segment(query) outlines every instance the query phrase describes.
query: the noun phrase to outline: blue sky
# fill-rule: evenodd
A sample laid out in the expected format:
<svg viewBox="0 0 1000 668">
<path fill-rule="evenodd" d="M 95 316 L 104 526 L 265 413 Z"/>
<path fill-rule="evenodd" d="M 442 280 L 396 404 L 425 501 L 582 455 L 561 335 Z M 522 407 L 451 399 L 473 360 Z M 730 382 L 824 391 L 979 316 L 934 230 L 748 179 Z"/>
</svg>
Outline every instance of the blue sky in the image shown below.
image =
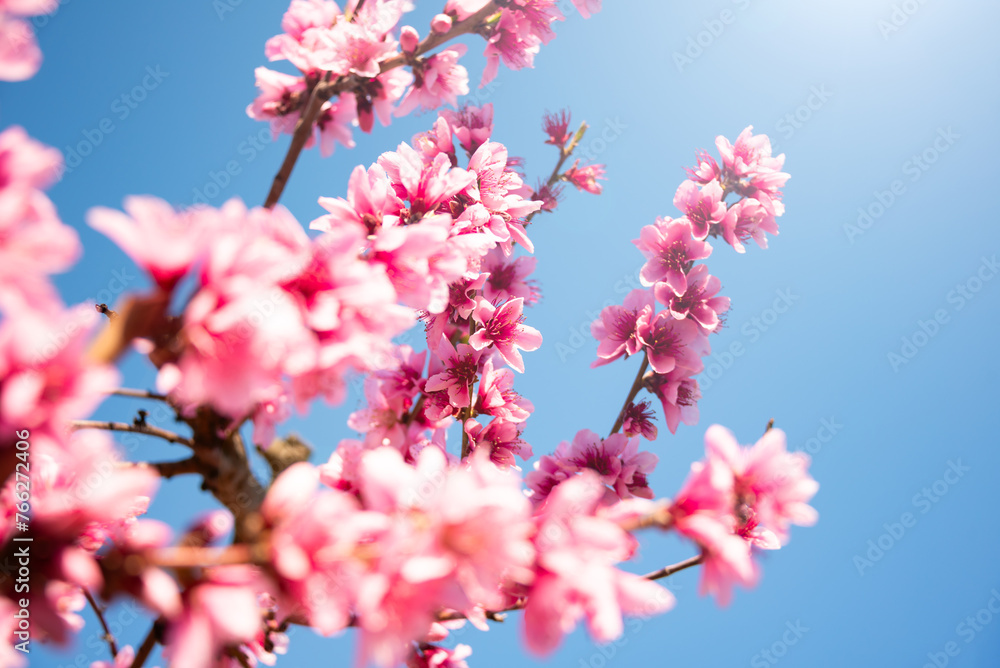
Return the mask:
<svg viewBox="0 0 1000 668">
<path fill-rule="evenodd" d="M 719 422 L 752 443 L 772 416 L 795 448 L 812 452 L 820 524 L 794 531 L 790 545 L 765 559 L 763 582 L 724 610 L 697 595 L 697 572 L 687 572 L 668 581 L 679 601 L 673 613 L 629 624 L 622 642 L 599 649 L 579 630 L 546 663 L 574 668 L 641 665 L 702 666 L 996 666 L 1000 657 L 1000 596 L 1000 514 L 994 512 L 998 451 L 996 326 L 1000 323 L 1000 232 L 992 204 L 998 136 L 1000 49 L 994 35 L 1000 4 L 983 1 L 794 0 L 627 3 L 608 0 L 602 13 L 587 21 L 572 13 L 529 71 L 501 71 L 495 86 L 477 97 L 495 104 L 495 138 L 526 159 L 530 177 L 549 173 L 554 157 L 538 127 L 543 111 L 567 107 L 594 128 L 582 145 L 609 171 L 603 196 L 570 193 L 560 210 L 531 226 L 544 300 L 527 317 L 546 337 L 542 349 L 529 355 L 519 389 L 537 405 L 526 436 L 540 455 L 585 427 L 602 432 L 611 425 L 639 361 L 589 370 L 596 346 L 586 333 L 593 312 L 618 299 L 643 262 L 629 241 L 658 215 L 673 215 L 672 196 L 697 148 L 712 148 L 717 133 L 734 138 L 747 124 L 771 135 L 787 156 L 786 214 L 770 249 L 739 255 L 719 243 L 708 264 L 734 302 L 726 330 L 714 339 L 699 423 L 648 446 L 661 457 L 651 484 L 660 496 L 671 496 L 700 452 L 706 426 Z M 187 205 L 233 160 L 240 169 L 209 203 L 235 196 L 260 204 L 289 140 L 272 141 L 243 111 L 254 95 L 253 68 L 264 63 L 263 42 L 278 31 L 284 2 L 88 3 L 67 1 L 37 31 L 47 61 L 34 80 L 0 86 L 0 123 L 24 125 L 33 136 L 63 150 L 89 141 L 94 149 L 50 191 L 64 221 L 80 230 L 87 254 L 58 284 L 70 303 L 144 284 L 123 254 L 81 223 L 93 205 L 118 206 L 127 194 L 148 193 Z M 324 161 L 314 150 L 303 155 L 282 200 L 303 223 L 321 214 L 316 197 L 344 195 L 349 171 L 430 125 L 427 116 L 406 118 Z M 469 629 L 458 637 L 473 646 L 472 666 L 535 665 L 519 648 L 517 614 L 485 634 Z M 290 424 L 316 446 L 315 462 L 324 461 L 339 438 L 351 435 L 343 421 L 358 402 L 354 394 L 342 408 L 317 407 Z M 298 629 L 284 665 L 347 664 L 353 639 L 323 639 Z M 77 645 L 62 652 L 35 650 L 33 667 L 83 666 L 107 656 L 91 618 Z M 191 480 L 164 485 L 152 515 L 177 521 L 210 502 Z M 691 555 L 690 546 L 648 535 L 634 570 L 644 572 Z M 138 644 L 149 625 L 116 605 L 109 615 L 122 643 Z M 162 459 L 179 453 L 157 443 L 128 442 L 129 456 Z M 147 366 L 135 358 L 126 364 L 127 384 L 140 387 L 153 379 Z M 475 82 L 482 68 L 481 40 L 472 39 L 467 65 Z M 103 406 L 101 416 L 124 418 L 139 405 L 121 400 Z M 438 5 L 419 1 L 412 22 L 422 30 Z"/>
</svg>

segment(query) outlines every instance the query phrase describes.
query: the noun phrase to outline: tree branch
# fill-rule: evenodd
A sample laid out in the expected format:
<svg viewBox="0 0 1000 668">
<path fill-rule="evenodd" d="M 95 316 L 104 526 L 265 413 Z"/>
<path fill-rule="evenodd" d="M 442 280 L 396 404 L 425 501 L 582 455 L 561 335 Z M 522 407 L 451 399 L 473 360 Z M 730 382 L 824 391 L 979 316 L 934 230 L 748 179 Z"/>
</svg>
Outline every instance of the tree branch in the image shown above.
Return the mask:
<svg viewBox="0 0 1000 668">
<path fill-rule="evenodd" d="M 663 568 L 659 570 L 645 575 L 645 579 L 654 580 L 662 579 L 689 568 L 701 564 L 704 558 L 703 555 L 697 555 L 686 560 Z"/>
<path fill-rule="evenodd" d="M 87 588 L 83 587 L 82 589 L 88 602 L 94 611 L 104 631 L 104 638 L 108 644 L 111 656 L 113 662 L 116 658 L 119 651 L 114 637 L 111 632 L 104 616 L 104 612 Z"/>
<path fill-rule="evenodd" d="M 132 663 L 130 668 L 141 668 L 152 652 L 157 642 L 157 622 L 154 622 L 147 635 L 140 646 Z"/>
<path fill-rule="evenodd" d="M 128 388 L 119 388 L 109 392 L 110 395 L 150 399 L 162 401 L 167 401 L 168 397 L 165 395 L 155 393 L 151 391 Z"/>
<path fill-rule="evenodd" d="M 107 421 L 85 420 L 74 420 L 70 422 L 71 429 L 98 429 L 111 431 L 136 433 L 158 437 L 172 443 L 194 447 L 192 440 L 181 436 L 173 432 L 154 427 Z"/>
</svg>

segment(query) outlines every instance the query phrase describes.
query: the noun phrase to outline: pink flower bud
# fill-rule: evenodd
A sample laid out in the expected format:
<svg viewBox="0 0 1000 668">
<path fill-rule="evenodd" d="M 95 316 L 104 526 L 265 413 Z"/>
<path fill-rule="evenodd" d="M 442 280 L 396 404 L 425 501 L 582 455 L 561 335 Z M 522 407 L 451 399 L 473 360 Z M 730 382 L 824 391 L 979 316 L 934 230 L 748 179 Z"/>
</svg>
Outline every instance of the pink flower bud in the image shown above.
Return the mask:
<svg viewBox="0 0 1000 668">
<path fill-rule="evenodd" d="M 445 14 L 438 14 L 431 20 L 431 28 L 436 33 L 444 33 L 451 29 L 452 25 L 452 18 Z"/>
<path fill-rule="evenodd" d="M 419 42 L 419 36 L 416 30 L 410 26 L 405 26 L 401 29 L 400 40 L 400 45 L 402 50 L 407 53 L 412 53 L 417 49 Z"/>
</svg>

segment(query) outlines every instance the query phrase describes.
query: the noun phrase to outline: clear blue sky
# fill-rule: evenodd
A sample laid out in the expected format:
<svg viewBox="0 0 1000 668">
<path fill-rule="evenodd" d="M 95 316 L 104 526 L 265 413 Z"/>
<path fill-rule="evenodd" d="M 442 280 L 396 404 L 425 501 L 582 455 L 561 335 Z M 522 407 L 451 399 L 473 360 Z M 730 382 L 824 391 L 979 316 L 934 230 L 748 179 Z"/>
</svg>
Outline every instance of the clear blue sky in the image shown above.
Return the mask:
<svg viewBox="0 0 1000 668">
<path fill-rule="evenodd" d="M 526 436 L 540 455 L 582 428 L 609 428 L 639 361 L 589 370 L 596 345 L 586 334 L 591 312 L 622 296 L 615 283 L 634 279 L 642 260 L 629 241 L 658 215 L 673 214 L 672 196 L 697 148 L 711 148 L 717 133 L 733 137 L 748 124 L 775 137 L 788 159 L 787 213 L 771 249 L 739 255 L 720 245 L 709 263 L 733 301 L 728 330 L 713 340 L 717 353 L 741 342 L 741 356 L 722 356 L 701 405 L 702 424 L 663 435 L 652 447 L 661 460 L 651 484 L 662 497 L 674 493 L 691 461 L 701 456 L 704 428 L 720 422 L 751 443 L 773 416 L 795 448 L 813 450 L 819 525 L 794 531 L 790 545 L 766 558 L 763 582 L 724 610 L 697 595 L 694 571 L 670 580 L 679 603 L 672 613 L 631 626 L 621 644 L 599 650 L 578 630 L 548 662 L 573 668 L 623 666 L 921 666 L 937 653 L 938 665 L 995 666 L 1000 662 L 1000 617 L 982 609 L 1000 606 L 1000 515 L 994 510 L 1000 461 L 997 433 L 997 327 L 1000 322 L 1000 279 L 990 265 L 1000 252 L 1000 230 L 993 207 L 996 177 L 1000 3 L 970 0 L 728 0 L 630 3 L 607 0 L 604 11 L 588 22 L 573 14 L 527 72 L 502 71 L 488 99 L 496 108 L 495 138 L 526 159 L 531 178 L 551 170 L 553 155 L 538 127 L 542 112 L 566 106 L 614 141 L 587 145 L 609 169 L 603 196 L 571 193 L 559 211 L 532 226 L 544 299 L 528 316 L 546 339 L 518 386 L 537 406 Z M 114 129 L 50 192 L 64 220 L 80 230 L 87 253 L 76 269 L 58 280 L 67 302 L 85 301 L 109 287 L 128 260 L 81 221 L 92 205 L 116 206 L 130 193 L 150 193 L 184 205 L 232 160 L 242 170 L 211 203 L 236 195 L 259 205 L 289 140 L 249 147 L 264 127 L 245 117 L 266 38 L 277 33 L 284 3 L 67 1 L 38 33 L 47 60 L 32 81 L 0 86 L 0 122 L 24 125 L 32 135 L 65 151 L 108 122 Z M 317 196 L 343 196 L 349 171 L 429 125 L 425 117 L 406 119 L 323 161 L 314 150 L 301 159 L 283 201 L 303 223 L 320 214 Z M 470 630 L 459 637 L 473 646 L 473 666 L 535 665 L 519 650 L 517 614 L 486 634 Z M 291 423 L 316 446 L 319 463 L 348 431 L 343 420 L 357 402 L 356 394 L 339 410 L 317 406 L 309 418 Z M 347 665 L 352 639 L 321 640 L 300 628 L 284 665 Z M 107 655 L 91 620 L 77 645 L 64 653 L 37 652 L 33 667 L 86 665 Z M 190 480 L 164 486 L 152 515 L 177 520 L 209 501 Z M 642 572 L 690 556 L 690 547 L 650 536 L 634 569 Z M 109 616 L 122 627 L 119 642 L 137 644 L 149 626 L 118 605 Z M 167 75 L 132 109 L 121 99 L 146 78 L 149 67 Z M 154 443 L 141 443 L 129 455 L 162 459 L 179 453 Z M 133 359 L 126 367 L 130 386 L 152 382 L 148 367 Z M 467 64 L 475 82 L 482 68 L 481 40 L 473 40 Z M 124 401 L 103 407 L 100 415 L 123 418 L 138 406 Z M 422 2 L 413 22 L 423 31 L 438 4 Z M 781 294 L 792 295 L 785 314 L 768 312 Z M 860 559 L 881 539 L 884 551 L 867 566 Z M 701 39 L 689 63 L 674 57 Z M 859 207 L 872 215 L 858 226 Z"/>
</svg>

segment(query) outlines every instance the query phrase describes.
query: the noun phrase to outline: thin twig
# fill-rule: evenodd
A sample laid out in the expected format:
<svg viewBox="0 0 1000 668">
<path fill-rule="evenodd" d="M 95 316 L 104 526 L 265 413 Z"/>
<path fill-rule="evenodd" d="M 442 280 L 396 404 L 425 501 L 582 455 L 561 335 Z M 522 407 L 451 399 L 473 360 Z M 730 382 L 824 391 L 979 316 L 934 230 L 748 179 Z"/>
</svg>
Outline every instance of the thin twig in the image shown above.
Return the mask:
<svg viewBox="0 0 1000 668">
<path fill-rule="evenodd" d="M 191 457 L 183 460 L 162 462 L 142 462 L 138 463 L 126 462 L 121 463 L 123 467 L 144 468 L 149 468 L 155 470 L 163 479 L 169 479 L 178 475 L 187 474 L 202 473 L 204 468 L 201 462 L 195 457 Z"/>
<path fill-rule="evenodd" d="M 169 398 L 165 395 L 152 392 L 152 391 L 128 388 L 118 388 L 109 392 L 110 395 L 150 399 L 162 401 L 167 401 Z"/>
<path fill-rule="evenodd" d="M 172 432 L 155 427 L 107 421 L 85 420 L 74 420 L 70 422 L 71 429 L 98 429 L 112 431 L 136 433 L 158 437 L 172 443 L 193 447 L 193 442 L 189 439 Z"/>
<path fill-rule="evenodd" d="M 774 426 L 775 422 L 774 418 L 771 418 L 768 422 L 765 431 L 765 433 L 769 432 Z"/>
<path fill-rule="evenodd" d="M 213 548 L 186 546 L 157 549 L 150 552 L 149 557 L 150 561 L 160 567 L 177 569 L 260 563 L 267 561 L 266 547 L 246 544 L 237 544 L 222 548 Z"/>
<path fill-rule="evenodd" d="M 104 631 L 104 638 L 108 644 L 113 662 L 117 656 L 119 651 L 114 637 L 111 632 L 104 616 L 104 611 L 100 606 L 88 589 L 84 586 L 83 591 L 88 602 L 94 611 Z"/>
<path fill-rule="evenodd" d="M 676 573 L 702 563 L 704 558 L 703 555 L 697 555 L 686 560 L 663 568 L 659 570 L 645 575 L 645 579 L 656 580 L 668 577 Z"/>
<path fill-rule="evenodd" d="M 648 367 L 649 363 L 648 356 L 644 354 L 643 361 L 638 372 L 627 397 L 621 409 L 610 433 L 613 434 L 617 433 L 622 427 L 626 411 L 642 387 L 643 381 L 643 377 Z"/>
<path fill-rule="evenodd" d="M 156 622 L 154 622 L 147 635 L 143 641 L 132 663 L 130 668 L 141 668 L 152 652 L 157 642 L 156 633 Z"/>
</svg>

